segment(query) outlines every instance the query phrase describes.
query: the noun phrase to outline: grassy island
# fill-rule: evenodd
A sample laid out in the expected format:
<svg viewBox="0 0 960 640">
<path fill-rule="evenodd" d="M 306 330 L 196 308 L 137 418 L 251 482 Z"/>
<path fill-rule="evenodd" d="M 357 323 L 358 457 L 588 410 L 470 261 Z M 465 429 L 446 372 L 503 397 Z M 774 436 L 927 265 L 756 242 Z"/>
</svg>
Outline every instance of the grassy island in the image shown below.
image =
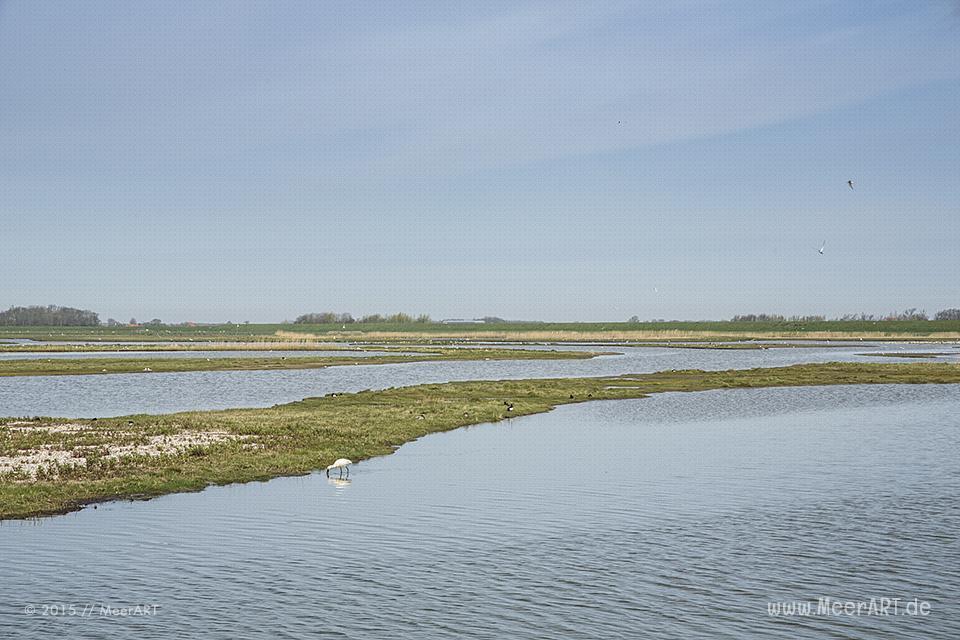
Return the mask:
<svg viewBox="0 0 960 640">
<path fill-rule="evenodd" d="M 925 363 L 896 364 L 884 363 L 854 364 L 829 363 L 773 368 L 708 372 L 691 370 L 592 378 L 459 382 L 330 395 L 267 408 L 192 412 L 92 420 L 72 420 L 45 418 L 0 420 L 0 518 L 18 518 L 66 512 L 94 502 L 120 498 L 145 498 L 173 492 L 200 490 L 206 486 L 309 473 L 343 456 L 356 461 L 390 453 L 404 443 L 434 432 L 548 411 L 559 405 L 586 401 L 637 398 L 660 392 L 697 391 L 713 389 L 858 384 L 960 383 L 960 365 Z"/>
</svg>

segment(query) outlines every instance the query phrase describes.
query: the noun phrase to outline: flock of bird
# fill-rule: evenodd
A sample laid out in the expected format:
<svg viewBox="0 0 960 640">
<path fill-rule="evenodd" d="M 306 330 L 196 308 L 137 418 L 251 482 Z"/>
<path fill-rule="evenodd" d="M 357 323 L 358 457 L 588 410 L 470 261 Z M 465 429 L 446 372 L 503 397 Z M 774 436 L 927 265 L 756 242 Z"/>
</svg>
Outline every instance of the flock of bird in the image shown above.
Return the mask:
<svg viewBox="0 0 960 640">
<path fill-rule="evenodd" d="M 821 244 L 820 248 L 818 250 L 819 255 L 824 255 L 826 243 L 825 239 Z M 852 179 L 848 179 L 847 182 L 848 187 L 852 190 L 854 190 L 854 183 Z M 617 121 L 618 126 L 622 126 L 622 119 Z M 655 293 L 658 293 L 658 289 L 654 288 Z"/>
<path fill-rule="evenodd" d="M 820 248 L 818 250 L 819 255 L 824 255 L 826 243 L 825 239 L 821 244 Z M 854 183 L 852 179 L 847 181 L 848 187 L 852 190 L 854 190 Z"/>
</svg>

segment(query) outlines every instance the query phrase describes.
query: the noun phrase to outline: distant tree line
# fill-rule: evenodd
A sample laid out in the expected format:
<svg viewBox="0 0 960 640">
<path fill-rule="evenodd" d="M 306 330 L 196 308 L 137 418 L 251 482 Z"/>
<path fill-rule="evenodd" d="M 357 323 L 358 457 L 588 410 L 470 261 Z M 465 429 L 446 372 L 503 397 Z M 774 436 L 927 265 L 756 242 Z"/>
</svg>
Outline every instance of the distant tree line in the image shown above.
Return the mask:
<svg viewBox="0 0 960 640">
<path fill-rule="evenodd" d="M 862 312 L 858 314 L 845 314 L 837 318 L 842 321 L 876 321 L 881 319 L 873 314 L 862 313 Z"/>
<path fill-rule="evenodd" d="M 0 313 L 0 325 L 9 326 L 100 326 L 100 321 L 97 313 L 87 310 L 82 310 L 73 308 L 50 305 L 44 306 L 12 307 L 6 311 Z"/>
<path fill-rule="evenodd" d="M 809 322 L 824 321 L 825 317 L 821 315 L 812 315 L 802 316 L 796 315 L 787 317 L 779 314 L 744 314 L 742 315 L 735 315 L 732 319 L 733 322 Z"/>
<path fill-rule="evenodd" d="M 889 313 L 885 315 L 879 315 L 862 313 L 856 314 L 845 314 L 834 319 L 840 321 L 926 321 L 931 319 L 924 309 L 909 308 L 902 311 Z M 827 320 L 824 316 L 819 315 L 801 316 L 792 316 L 788 317 L 777 314 L 745 314 L 733 316 L 732 321 L 737 322 L 813 322 Z M 939 311 L 934 315 L 933 320 L 960 320 L 960 309 L 952 308 Z"/>
<path fill-rule="evenodd" d="M 935 320 L 960 320 L 960 309 L 954 308 L 942 310 L 936 313 L 934 317 Z"/>
<path fill-rule="evenodd" d="M 367 315 L 357 319 L 348 313 L 322 312 L 304 314 L 294 319 L 294 324 L 343 324 L 366 323 L 428 323 L 432 321 L 429 315 L 424 314 L 414 317 L 405 313 L 397 313 L 385 316 L 378 314 Z"/>
<path fill-rule="evenodd" d="M 883 320 L 921 321 L 929 320 L 929 317 L 925 311 L 914 308 L 910 308 L 900 312 L 890 312 Z"/>
</svg>

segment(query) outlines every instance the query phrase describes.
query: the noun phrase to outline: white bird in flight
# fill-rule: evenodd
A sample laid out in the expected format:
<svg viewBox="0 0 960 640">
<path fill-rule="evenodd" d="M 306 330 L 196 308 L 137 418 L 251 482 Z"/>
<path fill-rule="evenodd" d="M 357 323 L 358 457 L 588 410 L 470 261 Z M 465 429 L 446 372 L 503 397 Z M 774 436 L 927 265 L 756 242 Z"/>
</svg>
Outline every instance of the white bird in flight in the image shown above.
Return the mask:
<svg viewBox="0 0 960 640">
<path fill-rule="evenodd" d="M 347 477 L 349 477 L 349 467 L 352 463 L 350 459 L 342 458 L 338 459 L 332 464 L 326 467 L 326 476 L 329 477 L 330 475 L 329 473 L 331 469 L 340 469 L 340 477 L 344 476 L 343 475 L 343 470 L 346 469 L 347 473 Z"/>
<path fill-rule="evenodd" d="M 824 254 L 825 246 L 825 241 L 824 241 L 818 251 L 820 255 L 823 255 Z"/>
<path fill-rule="evenodd" d="M 852 190 L 854 189 L 854 185 L 852 180 L 848 180 L 847 183 L 850 189 Z"/>
</svg>

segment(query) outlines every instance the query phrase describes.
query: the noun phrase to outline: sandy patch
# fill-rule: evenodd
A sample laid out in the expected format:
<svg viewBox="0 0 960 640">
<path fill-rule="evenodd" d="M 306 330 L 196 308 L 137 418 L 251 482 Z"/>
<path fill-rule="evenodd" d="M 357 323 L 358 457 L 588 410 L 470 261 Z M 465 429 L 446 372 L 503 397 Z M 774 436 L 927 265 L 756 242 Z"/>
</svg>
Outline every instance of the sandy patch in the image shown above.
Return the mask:
<svg viewBox="0 0 960 640">
<path fill-rule="evenodd" d="M 197 446 L 202 447 L 227 441 L 242 440 L 246 437 L 222 432 L 211 431 L 209 432 L 182 432 L 177 434 L 154 436 L 150 438 L 147 443 L 136 445 L 106 445 L 110 452 L 104 457 L 114 459 L 129 455 L 137 455 L 156 456 L 177 453 Z"/>
<path fill-rule="evenodd" d="M 50 424 L 43 424 L 26 421 L 9 422 L 5 426 L 11 431 L 35 432 L 40 431 L 48 433 L 73 433 L 90 430 L 90 426 L 85 424 L 72 423 Z"/>
<path fill-rule="evenodd" d="M 14 456 L 0 456 L 0 473 L 7 473 L 14 472 L 21 473 L 34 477 L 40 469 L 63 465 L 85 465 L 87 461 L 83 458 L 75 458 L 71 451 L 59 450 L 48 447 L 26 451 Z"/>
<path fill-rule="evenodd" d="M 23 450 L 12 456 L 0 456 L 0 473 L 17 473 L 34 479 L 40 470 L 49 471 L 61 466 L 87 466 L 88 458 L 92 454 L 101 459 L 117 459 L 127 456 L 160 456 L 177 454 L 195 447 L 205 447 L 229 441 L 243 441 L 252 437 L 233 434 L 221 431 L 185 431 L 176 434 L 151 436 L 146 442 L 138 444 L 114 444 L 106 443 L 90 446 L 78 446 L 72 449 L 58 448 L 54 445 L 44 445 L 35 449 Z M 31 423 L 16 422 L 3 425 L 12 431 L 43 431 L 49 433 L 76 433 L 85 431 L 96 432 L 96 428 L 89 425 L 68 423 L 39 425 Z M 128 432 L 113 432 L 113 435 L 135 435 Z M 243 446 L 258 447 L 254 442 Z"/>
</svg>

